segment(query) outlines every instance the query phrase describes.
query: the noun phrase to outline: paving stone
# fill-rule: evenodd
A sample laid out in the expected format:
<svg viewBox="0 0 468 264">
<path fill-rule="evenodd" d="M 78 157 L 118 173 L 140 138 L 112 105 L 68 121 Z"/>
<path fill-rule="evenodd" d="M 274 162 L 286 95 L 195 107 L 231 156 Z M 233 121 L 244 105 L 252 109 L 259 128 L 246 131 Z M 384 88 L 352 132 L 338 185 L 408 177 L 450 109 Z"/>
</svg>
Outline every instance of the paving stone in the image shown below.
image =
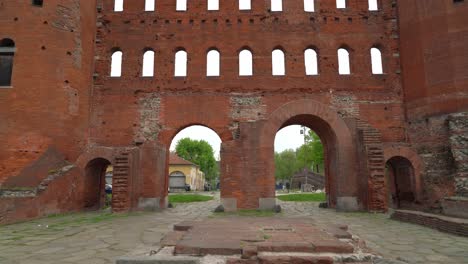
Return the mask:
<svg viewBox="0 0 468 264">
<path fill-rule="evenodd" d="M 155 241 L 159 236 L 172 230 L 173 225 L 185 221 L 197 221 L 207 219 L 212 215 L 212 210 L 220 202 L 215 200 L 205 203 L 178 205 L 174 208 L 160 212 L 109 220 L 97 223 L 74 226 L 64 226 L 64 230 L 57 230 L 45 229 L 44 226 L 56 223 L 61 219 L 42 219 L 29 222 L 5 226 L 0 226 L 0 263 L 17 264 L 92 263 L 88 262 L 95 258 L 97 263 L 114 263 L 115 258 L 137 251 L 141 251 L 145 248 L 159 248 L 159 241 Z M 356 235 L 365 240 L 368 247 L 382 254 L 386 259 L 393 260 L 400 258 L 406 260 L 410 263 L 452 263 L 461 264 L 468 263 L 468 238 L 455 236 L 439 232 L 423 227 L 391 220 L 384 214 L 350 213 L 338 213 L 331 209 L 319 209 L 317 203 L 293 203 L 279 202 L 282 208 L 282 214 L 273 218 L 302 218 L 308 219 L 319 227 L 325 227 L 334 224 L 347 224 L 349 233 Z M 253 240 L 260 240 L 264 237 L 260 231 L 259 235 L 239 234 L 240 239 Z M 76 218 L 81 218 L 80 214 L 62 219 L 72 222 Z M 53 251 L 61 247 L 65 248 L 52 254 L 44 254 L 48 249 Z M 20 239 L 11 240 L 19 234 L 26 235 Z M 79 252 L 89 254 L 85 256 Z M 149 237 L 154 234 L 154 239 Z M 411 248 L 415 250 L 405 250 Z"/>
</svg>

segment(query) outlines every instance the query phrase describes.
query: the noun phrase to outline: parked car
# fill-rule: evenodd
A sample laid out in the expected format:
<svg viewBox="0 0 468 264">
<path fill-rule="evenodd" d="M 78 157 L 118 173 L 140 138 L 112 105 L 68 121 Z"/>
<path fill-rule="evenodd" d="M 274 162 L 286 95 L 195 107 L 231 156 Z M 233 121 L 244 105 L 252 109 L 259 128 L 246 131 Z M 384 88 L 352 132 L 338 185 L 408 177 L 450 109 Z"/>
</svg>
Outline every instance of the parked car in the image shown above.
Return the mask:
<svg viewBox="0 0 468 264">
<path fill-rule="evenodd" d="M 106 184 L 105 186 L 105 190 L 106 194 L 112 194 L 112 185 L 110 184 Z"/>
</svg>

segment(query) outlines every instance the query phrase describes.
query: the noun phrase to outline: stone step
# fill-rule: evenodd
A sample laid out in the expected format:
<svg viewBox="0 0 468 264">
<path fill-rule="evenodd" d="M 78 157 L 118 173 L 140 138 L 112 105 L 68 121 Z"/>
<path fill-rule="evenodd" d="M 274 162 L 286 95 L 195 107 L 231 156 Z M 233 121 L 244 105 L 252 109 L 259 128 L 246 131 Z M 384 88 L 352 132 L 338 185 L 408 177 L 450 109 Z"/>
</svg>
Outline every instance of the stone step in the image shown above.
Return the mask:
<svg viewBox="0 0 468 264">
<path fill-rule="evenodd" d="M 435 229 L 440 231 L 462 236 L 468 237 L 468 219 L 451 217 L 440 215 L 426 213 L 417 211 L 403 210 L 397 210 L 392 214 L 391 218 L 397 220 L 408 222 L 421 225 Z"/>
</svg>

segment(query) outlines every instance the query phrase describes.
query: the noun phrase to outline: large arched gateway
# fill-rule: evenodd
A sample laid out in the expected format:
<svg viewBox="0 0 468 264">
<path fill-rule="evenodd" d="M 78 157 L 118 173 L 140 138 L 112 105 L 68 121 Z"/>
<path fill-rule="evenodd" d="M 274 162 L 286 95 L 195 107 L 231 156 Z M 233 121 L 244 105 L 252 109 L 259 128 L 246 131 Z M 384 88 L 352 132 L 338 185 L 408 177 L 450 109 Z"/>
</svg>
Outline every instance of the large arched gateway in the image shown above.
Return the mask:
<svg viewBox="0 0 468 264">
<path fill-rule="evenodd" d="M 262 129 L 262 143 L 271 149 L 270 155 L 272 155 L 274 137 L 277 131 L 283 127 L 295 124 L 305 126 L 315 131 L 322 141 L 324 145 L 326 188 L 328 196 L 328 201 L 331 206 L 343 210 L 353 210 L 362 209 L 366 207 L 363 203 L 363 199 L 358 196 L 359 187 L 357 179 L 358 168 L 357 163 L 357 151 L 350 130 L 344 121 L 336 112 L 319 102 L 312 100 L 298 100 L 283 105 L 273 112 L 266 124 Z M 272 171 L 272 156 L 267 159 L 268 172 L 267 177 L 272 178 L 274 174 Z"/>
</svg>

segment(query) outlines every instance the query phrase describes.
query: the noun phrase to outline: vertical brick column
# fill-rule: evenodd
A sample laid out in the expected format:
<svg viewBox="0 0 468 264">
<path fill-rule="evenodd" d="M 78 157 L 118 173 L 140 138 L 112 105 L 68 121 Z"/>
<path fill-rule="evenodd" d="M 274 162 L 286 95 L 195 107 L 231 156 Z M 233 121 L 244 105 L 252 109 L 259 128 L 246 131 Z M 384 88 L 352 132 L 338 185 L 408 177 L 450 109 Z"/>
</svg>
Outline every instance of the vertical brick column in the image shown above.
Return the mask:
<svg viewBox="0 0 468 264">
<path fill-rule="evenodd" d="M 465 153 L 468 153 L 468 112 L 459 113 L 450 115 L 449 120 L 450 142 L 450 146 L 451 150 L 455 163 L 455 191 L 457 196 L 465 197 L 468 198 L 468 155 Z"/>
</svg>

